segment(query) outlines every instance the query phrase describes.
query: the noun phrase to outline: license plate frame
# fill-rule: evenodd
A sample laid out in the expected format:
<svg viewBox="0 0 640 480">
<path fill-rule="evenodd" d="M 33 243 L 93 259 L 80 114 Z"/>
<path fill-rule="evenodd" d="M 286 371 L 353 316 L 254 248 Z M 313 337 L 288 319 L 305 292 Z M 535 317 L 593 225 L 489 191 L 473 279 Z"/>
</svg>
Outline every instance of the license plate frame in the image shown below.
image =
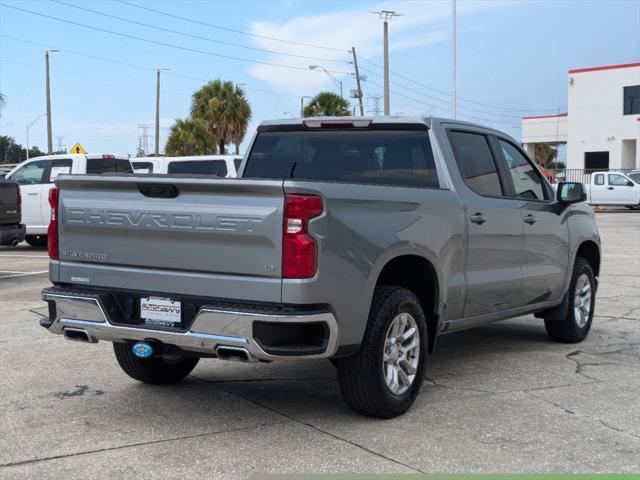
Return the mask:
<svg viewBox="0 0 640 480">
<path fill-rule="evenodd" d="M 145 325 L 168 328 L 178 329 L 182 329 L 182 304 L 181 300 L 168 297 L 163 297 L 150 295 L 140 297 L 140 304 L 139 306 L 140 318 Z"/>
</svg>

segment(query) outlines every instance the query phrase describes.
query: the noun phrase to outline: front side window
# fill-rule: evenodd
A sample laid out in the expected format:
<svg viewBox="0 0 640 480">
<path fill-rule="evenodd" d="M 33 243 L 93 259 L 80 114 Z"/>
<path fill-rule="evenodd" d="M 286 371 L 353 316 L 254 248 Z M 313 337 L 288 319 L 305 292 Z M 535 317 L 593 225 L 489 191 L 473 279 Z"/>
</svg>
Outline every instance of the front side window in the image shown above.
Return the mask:
<svg viewBox="0 0 640 480">
<path fill-rule="evenodd" d="M 501 186 L 496 164 L 486 136 L 482 134 L 458 131 L 450 131 L 450 140 L 465 183 L 473 190 L 481 195 L 492 196 L 502 196 L 503 192 Z"/>
<path fill-rule="evenodd" d="M 604 185 L 604 174 L 597 174 L 595 177 L 594 184 L 597 185 Z"/>
<path fill-rule="evenodd" d="M 640 172 L 629 173 L 628 175 L 635 183 L 640 184 Z"/>
<path fill-rule="evenodd" d="M 610 174 L 609 173 L 608 178 L 609 185 L 614 186 L 632 186 L 632 182 L 629 181 L 625 176 L 618 174 Z"/>
<path fill-rule="evenodd" d="M 224 177 L 227 175 L 227 168 L 225 160 L 195 160 L 193 161 L 171 161 L 168 166 L 168 174 L 194 174 Z"/>
<path fill-rule="evenodd" d="M 34 185 L 43 183 L 43 176 L 47 163 L 45 160 L 30 162 L 16 170 L 10 178 L 22 185 Z"/>
<path fill-rule="evenodd" d="M 624 115 L 631 115 L 640 114 L 640 85 L 633 86 L 628 86 L 623 88 L 624 102 Z"/>
<path fill-rule="evenodd" d="M 360 130 L 333 130 L 274 132 L 260 132 L 247 159 L 243 176 L 247 178 L 286 178 L 316 181 L 331 181 L 379 185 L 439 188 L 437 173 L 428 133 L 424 130 L 386 130 L 382 129 Z"/>
<path fill-rule="evenodd" d="M 506 162 L 514 188 L 514 192 L 516 197 L 541 200 L 545 200 L 545 193 L 541 176 L 539 170 L 531 164 L 525 156 L 514 146 L 508 142 L 499 139 L 498 142 Z"/>
<path fill-rule="evenodd" d="M 72 163 L 72 159 L 56 159 L 51 161 L 51 166 L 49 172 L 49 176 L 48 183 L 53 183 L 57 178 L 60 174 L 67 174 L 71 173 Z"/>
</svg>

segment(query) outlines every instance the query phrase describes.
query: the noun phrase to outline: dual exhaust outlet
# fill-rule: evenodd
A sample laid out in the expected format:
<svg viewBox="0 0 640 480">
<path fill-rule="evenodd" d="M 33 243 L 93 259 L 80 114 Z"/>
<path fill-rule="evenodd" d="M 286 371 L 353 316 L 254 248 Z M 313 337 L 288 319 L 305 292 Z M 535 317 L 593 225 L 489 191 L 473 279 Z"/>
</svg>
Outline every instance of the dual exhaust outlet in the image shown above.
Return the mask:
<svg viewBox="0 0 640 480">
<path fill-rule="evenodd" d="M 218 359 L 230 361 L 235 361 L 247 363 L 257 362 L 257 360 L 246 348 L 226 345 L 219 345 L 214 349 Z M 98 343 L 98 339 L 93 336 L 83 329 L 67 327 L 63 330 L 64 337 L 68 340 L 89 343 Z M 140 355 L 134 350 L 133 353 L 142 358 L 146 358 L 146 356 Z M 142 344 L 139 341 L 134 347 Z"/>
</svg>

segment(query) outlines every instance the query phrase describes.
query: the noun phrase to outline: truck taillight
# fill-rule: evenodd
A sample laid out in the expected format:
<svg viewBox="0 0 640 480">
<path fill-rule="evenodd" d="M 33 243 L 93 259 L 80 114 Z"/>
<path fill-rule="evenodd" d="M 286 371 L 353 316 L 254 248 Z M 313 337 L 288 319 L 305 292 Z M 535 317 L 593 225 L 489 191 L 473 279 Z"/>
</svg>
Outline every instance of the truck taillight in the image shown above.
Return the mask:
<svg viewBox="0 0 640 480">
<path fill-rule="evenodd" d="M 20 188 L 19 184 L 16 184 L 16 209 L 18 213 L 21 213 L 22 209 L 21 189 Z"/>
<path fill-rule="evenodd" d="M 58 208 L 59 188 L 54 187 L 49 190 L 48 200 L 51 207 L 51 216 L 48 228 L 48 252 L 50 259 L 57 260 L 59 259 L 59 249 L 58 226 Z"/>
<path fill-rule="evenodd" d="M 310 195 L 297 195 L 286 195 L 284 205 L 282 274 L 283 278 L 296 279 L 310 278 L 316 275 L 317 267 L 317 260 L 318 246 L 316 241 L 308 232 L 308 224 L 309 220 L 323 213 L 323 202 L 321 197 Z"/>
</svg>

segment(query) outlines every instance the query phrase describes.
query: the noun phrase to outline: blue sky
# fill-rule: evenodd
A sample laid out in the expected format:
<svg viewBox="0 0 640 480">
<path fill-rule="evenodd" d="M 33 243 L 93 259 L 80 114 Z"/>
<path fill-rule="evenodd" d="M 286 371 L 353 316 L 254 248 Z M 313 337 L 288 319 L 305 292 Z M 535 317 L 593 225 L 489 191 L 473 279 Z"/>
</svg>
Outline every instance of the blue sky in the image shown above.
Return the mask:
<svg viewBox="0 0 640 480">
<path fill-rule="evenodd" d="M 25 126 L 45 110 L 43 49 L 47 46 L 62 49 L 51 57 L 53 133 L 68 147 L 79 141 L 91 152 L 136 153 L 140 124 L 154 124 L 156 66 L 172 69 L 162 75 L 161 124 L 161 151 L 173 119 L 187 117 L 193 91 L 210 79 L 220 78 L 243 84 L 254 111 L 250 131 L 263 119 L 299 114 L 299 95 L 312 95 L 323 89 L 337 91 L 337 87 L 322 71 L 308 71 L 308 64 L 323 65 L 344 83 L 345 95 L 354 85 L 348 50 L 355 45 L 369 81 L 363 83 L 364 96 L 382 94 L 382 23 L 370 10 L 390 9 L 405 14 L 390 21 L 391 81 L 391 114 L 450 116 L 450 1 L 367 2 L 363 1 L 147 1 L 130 0 L 126 2 L 203 22 L 194 23 L 113 1 L 23 1 L 0 0 L 2 4 L 73 22 L 69 23 L 5 7 L 0 8 L 0 90 L 8 100 L 0 121 L 0 132 L 25 144 Z M 519 116 L 566 111 L 567 70 L 573 68 L 640 61 L 640 1 L 458 1 L 458 117 L 488 124 L 519 138 Z M 41 118 L 30 131 L 30 143 L 44 149 L 46 142 L 45 120 Z M 79 9 L 73 5 L 156 27 L 147 27 Z M 142 38 L 146 41 L 108 34 L 82 25 Z M 272 39 L 322 46 L 317 48 Z M 373 108 L 373 101 L 367 101 L 367 110 Z"/>
</svg>

